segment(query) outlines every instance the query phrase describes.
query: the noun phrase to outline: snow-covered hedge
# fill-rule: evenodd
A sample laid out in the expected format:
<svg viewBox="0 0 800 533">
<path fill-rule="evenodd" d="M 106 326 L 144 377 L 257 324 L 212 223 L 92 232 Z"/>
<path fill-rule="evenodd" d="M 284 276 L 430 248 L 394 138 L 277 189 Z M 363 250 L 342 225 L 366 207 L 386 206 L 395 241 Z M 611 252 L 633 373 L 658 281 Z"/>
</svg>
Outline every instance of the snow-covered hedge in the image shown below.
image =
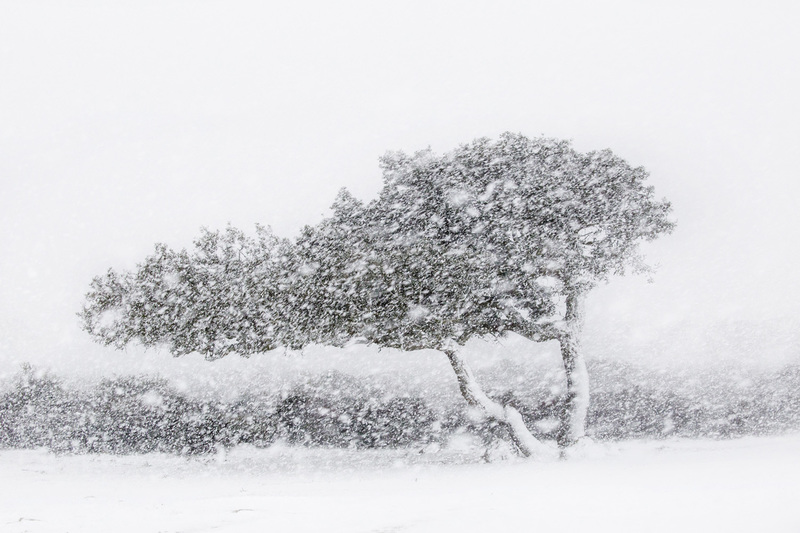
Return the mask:
<svg viewBox="0 0 800 533">
<path fill-rule="evenodd" d="M 104 380 L 89 387 L 68 386 L 55 377 L 26 367 L 10 381 L 0 385 L 0 447 L 44 447 L 61 452 L 139 453 L 155 451 L 188 454 L 205 453 L 242 443 L 266 447 L 279 440 L 294 445 L 369 448 L 424 446 L 434 442 L 444 446 L 455 435 L 467 433 L 480 436 L 487 445 L 504 434 L 502 425 L 477 418 L 460 403 L 442 402 L 440 397 L 387 391 L 385 387 L 334 370 L 278 391 L 241 390 L 232 401 L 213 396 L 198 398 L 178 391 L 166 380 L 144 375 Z M 791 365 L 775 371 L 751 372 L 651 372 L 618 362 L 592 362 L 592 401 L 587 432 L 596 439 L 687 437 L 727 437 L 776 433 L 800 428 L 800 365 Z M 494 395 L 517 408 L 540 438 L 556 438 L 559 412 L 564 408 L 559 391 L 538 386 L 539 395 L 519 396 L 496 389 Z"/>
<path fill-rule="evenodd" d="M 390 398 L 376 390 L 371 390 L 346 375 L 333 372 L 278 394 L 244 393 L 231 403 L 215 398 L 198 399 L 181 394 L 165 380 L 147 375 L 104 380 L 88 390 L 66 387 L 56 378 L 25 367 L 0 398 L 0 447 L 46 447 L 58 451 L 121 453 L 170 452 L 190 454 L 211 452 L 222 446 L 241 444 L 268 446 L 280 438 L 292 444 L 341 447 L 396 447 L 428 442 L 433 438 L 434 415 L 420 398 L 402 397 Z"/>
</svg>

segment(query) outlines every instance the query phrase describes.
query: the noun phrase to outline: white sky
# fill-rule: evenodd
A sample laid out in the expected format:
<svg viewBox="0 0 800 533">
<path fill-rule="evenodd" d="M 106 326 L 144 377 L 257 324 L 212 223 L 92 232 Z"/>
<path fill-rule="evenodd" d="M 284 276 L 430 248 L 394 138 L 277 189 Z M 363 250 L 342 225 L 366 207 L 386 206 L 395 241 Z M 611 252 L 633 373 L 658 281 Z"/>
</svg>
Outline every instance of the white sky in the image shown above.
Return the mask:
<svg viewBox="0 0 800 533">
<path fill-rule="evenodd" d="M 321 218 L 341 186 L 366 199 L 376 193 L 381 182 L 376 159 L 387 150 L 448 149 L 479 136 L 495 136 L 506 130 L 572 139 L 579 150 L 611 148 L 634 164 L 648 167 L 658 194 L 673 200 L 678 231 L 645 249 L 661 267 L 651 286 L 641 279 L 619 280 L 597 290 L 589 303 L 586 345 L 590 355 L 683 359 L 731 353 L 737 356 L 798 356 L 800 225 L 798 160 L 800 156 L 800 16 L 793 2 L 532 2 L 342 2 L 148 1 L 126 2 L 0 1 L 0 374 L 25 361 L 56 365 L 115 360 L 78 329 L 76 315 L 91 278 L 109 267 L 131 268 L 160 241 L 179 247 L 190 245 L 200 226 L 268 224 L 285 236 Z M 744 342 L 742 330 L 773 343 Z M 709 338 L 709 324 L 722 340 Z"/>
</svg>

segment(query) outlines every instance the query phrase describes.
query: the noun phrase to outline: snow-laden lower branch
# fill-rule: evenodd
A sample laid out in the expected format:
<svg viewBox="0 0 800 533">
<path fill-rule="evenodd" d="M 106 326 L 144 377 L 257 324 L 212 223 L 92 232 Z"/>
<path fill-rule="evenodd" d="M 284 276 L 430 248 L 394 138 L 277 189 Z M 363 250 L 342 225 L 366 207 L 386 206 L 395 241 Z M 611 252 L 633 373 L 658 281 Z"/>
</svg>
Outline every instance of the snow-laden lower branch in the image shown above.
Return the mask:
<svg viewBox="0 0 800 533">
<path fill-rule="evenodd" d="M 466 360 L 452 344 L 442 348 L 450 363 L 456 376 L 460 391 L 468 405 L 481 411 L 485 416 L 502 424 L 508 428 L 514 443 L 523 456 L 538 458 L 554 456 L 554 448 L 534 437 L 525 425 L 521 415 L 514 407 L 502 404 L 492 399 L 482 390 Z"/>
</svg>

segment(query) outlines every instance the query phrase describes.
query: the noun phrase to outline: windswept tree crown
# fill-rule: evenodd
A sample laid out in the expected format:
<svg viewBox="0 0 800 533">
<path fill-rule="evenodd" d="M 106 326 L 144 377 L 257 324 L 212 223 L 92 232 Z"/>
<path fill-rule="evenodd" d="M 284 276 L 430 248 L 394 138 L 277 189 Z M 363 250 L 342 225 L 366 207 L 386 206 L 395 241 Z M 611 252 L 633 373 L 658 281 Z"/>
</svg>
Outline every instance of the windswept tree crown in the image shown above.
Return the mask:
<svg viewBox="0 0 800 533">
<path fill-rule="evenodd" d="M 196 244 L 196 253 L 174 252 L 162 246 L 134 273 L 110 273 L 94 280 L 83 314 L 85 328 L 103 342 L 120 346 L 134 339 L 148 345 L 166 341 L 175 355 L 197 350 L 212 358 L 231 352 L 247 355 L 279 345 L 296 348 L 312 343 L 339 345 L 358 339 L 382 346 L 405 349 L 440 348 L 448 342 L 463 343 L 471 337 L 515 332 L 531 338 L 546 337 L 547 318 L 553 314 L 560 297 L 583 292 L 612 275 L 645 268 L 637 252 L 639 243 L 672 230 L 669 202 L 656 200 L 643 167 L 633 167 L 608 150 L 580 154 L 566 141 L 506 133 L 497 140 L 479 139 L 440 156 L 427 149 L 412 155 L 390 152 L 381 159 L 384 185 L 377 199 L 364 204 L 342 190 L 333 205 L 333 215 L 314 226 L 306 227 L 294 242 L 281 241 L 262 230 L 254 241 L 232 228 L 225 235 L 206 233 Z"/>
</svg>

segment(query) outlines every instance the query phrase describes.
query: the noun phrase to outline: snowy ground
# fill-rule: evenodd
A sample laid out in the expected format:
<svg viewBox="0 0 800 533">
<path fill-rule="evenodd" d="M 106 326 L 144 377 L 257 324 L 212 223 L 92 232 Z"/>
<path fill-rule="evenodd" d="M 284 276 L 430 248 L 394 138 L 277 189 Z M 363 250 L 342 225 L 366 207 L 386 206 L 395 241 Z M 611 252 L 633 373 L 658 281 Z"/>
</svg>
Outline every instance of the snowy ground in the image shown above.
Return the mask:
<svg viewBox="0 0 800 533">
<path fill-rule="evenodd" d="M 488 464 L 477 462 L 477 455 L 450 451 L 431 453 L 304 450 L 276 447 L 266 450 L 240 448 L 212 458 L 192 459 L 160 455 L 134 456 L 55 456 L 43 451 L 0 451 L 0 529 L 4 532 L 240 532 L 329 532 L 558 531 L 771 531 L 800 532 L 800 434 L 782 437 L 721 441 L 674 441 L 595 445 L 570 460 L 541 463 L 512 459 Z"/>
</svg>

